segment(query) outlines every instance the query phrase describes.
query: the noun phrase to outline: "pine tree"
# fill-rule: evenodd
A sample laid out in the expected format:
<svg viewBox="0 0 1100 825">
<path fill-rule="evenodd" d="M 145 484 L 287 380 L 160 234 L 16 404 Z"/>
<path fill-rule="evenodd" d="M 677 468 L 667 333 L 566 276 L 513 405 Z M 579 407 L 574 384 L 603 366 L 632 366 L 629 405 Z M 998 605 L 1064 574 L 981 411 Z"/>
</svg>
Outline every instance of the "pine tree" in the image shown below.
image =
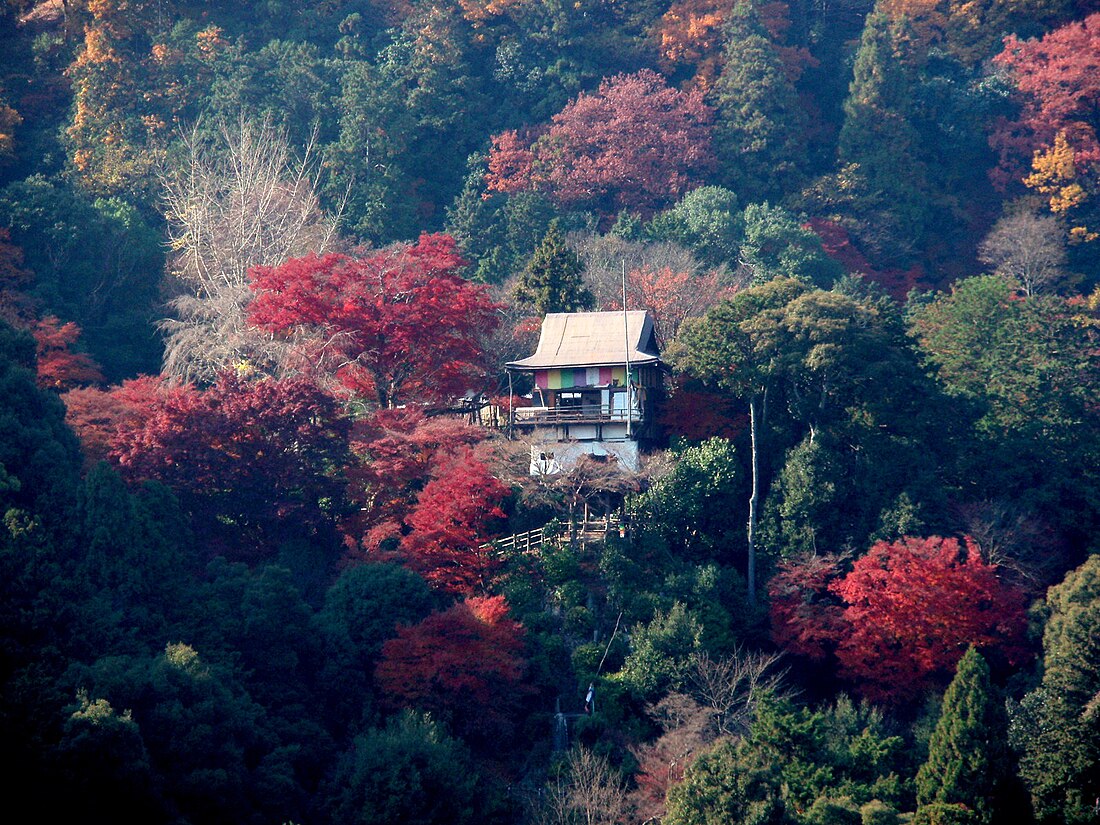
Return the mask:
<svg viewBox="0 0 1100 825">
<path fill-rule="evenodd" d="M 578 255 L 567 246 L 556 221 L 551 223 L 550 227 L 515 286 L 514 296 L 517 301 L 530 306 L 535 315 L 541 316 L 553 312 L 572 312 L 591 309 L 595 302 L 593 294 L 585 287 L 582 279 L 583 265 Z"/>
<path fill-rule="evenodd" d="M 988 664 L 973 645 L 960 661 L 955 676 L 945 695 L 940 717 L 930 741 L 928 758 L 917 774 L 918 821 L 931 822 L 938 821 L 932 810 L 961 805 L 971 813 L 965 820 L 985 825 L 994 822 L 994 801 L 1003 797 L 999 792 L 1008 773 L 1006 729 L 1007 721 L 991 684 Z"/>
</svg>

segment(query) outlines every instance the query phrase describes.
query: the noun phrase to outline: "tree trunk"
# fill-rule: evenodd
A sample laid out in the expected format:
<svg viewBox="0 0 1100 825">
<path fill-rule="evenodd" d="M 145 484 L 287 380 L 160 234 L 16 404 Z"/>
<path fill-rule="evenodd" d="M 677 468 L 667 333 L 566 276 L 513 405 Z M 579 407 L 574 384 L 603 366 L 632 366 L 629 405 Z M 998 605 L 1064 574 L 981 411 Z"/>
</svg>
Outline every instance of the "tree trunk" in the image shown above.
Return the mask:
<svg viewBox="0 0 1100 825">
<path fill-rule="evenodd" d="M 749 511 L 747 531 L 748 554 L 747 559 L 747 583 L 748 603 L 750 607 L 754 607 L 756 602 L 755 585 L 755 544 L 760 482 L 758 432 L 759 423 L 757 410 L 758 396 L 753 395 L 750 399 L 750 428 L 752 485 L 749 503 Z"/>
</svg>

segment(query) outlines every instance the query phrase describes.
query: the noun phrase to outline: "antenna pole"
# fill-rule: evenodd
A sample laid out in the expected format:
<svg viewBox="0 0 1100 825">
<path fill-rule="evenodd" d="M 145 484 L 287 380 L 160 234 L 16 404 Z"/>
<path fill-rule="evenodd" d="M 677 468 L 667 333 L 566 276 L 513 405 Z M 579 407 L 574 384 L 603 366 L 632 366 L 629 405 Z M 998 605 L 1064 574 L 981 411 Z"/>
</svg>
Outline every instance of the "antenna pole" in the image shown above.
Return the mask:
<svg viewBox="0 0 1100 825">
<path fill-rule="evenodd" d="M 628 321 L 626 281 L 626 262 L 624 256 L 622 262 L 622 293 L 623 309 L 626 376 L 626 435 L 629 440 L 632 435 L 632 428 L 631 423 L 633 407 L 630 360 L 630 342 Z"/>
</svg>

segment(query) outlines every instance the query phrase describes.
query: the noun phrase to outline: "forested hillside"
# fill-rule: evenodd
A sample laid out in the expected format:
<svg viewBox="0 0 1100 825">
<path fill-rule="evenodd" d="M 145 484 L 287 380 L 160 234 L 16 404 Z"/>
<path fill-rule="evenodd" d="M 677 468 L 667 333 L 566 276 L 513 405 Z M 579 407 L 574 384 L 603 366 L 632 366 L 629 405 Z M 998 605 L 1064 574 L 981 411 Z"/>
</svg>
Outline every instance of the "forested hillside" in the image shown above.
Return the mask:
<svg viewBox="0 0 1100 825">
<path fill-rule="evenodd" d="M 621 823 L 807 825 L 1100 823 L 1100 10 L 1095 0 L 576 0 L 236 0 L 3 0 L 0 16 L 0 742 L 10 806 L 44 821 L 207 823 Z M 636 472 L 586 459 L 559 475 L 529 476 L 529 445 L 500 419 L 530 401 L 526 379 L 503 365 L 533 352 L 544 313 L 620 309 L 649 309 L 669 368 L 660 415 L 663 435 Z"/>
</svg>

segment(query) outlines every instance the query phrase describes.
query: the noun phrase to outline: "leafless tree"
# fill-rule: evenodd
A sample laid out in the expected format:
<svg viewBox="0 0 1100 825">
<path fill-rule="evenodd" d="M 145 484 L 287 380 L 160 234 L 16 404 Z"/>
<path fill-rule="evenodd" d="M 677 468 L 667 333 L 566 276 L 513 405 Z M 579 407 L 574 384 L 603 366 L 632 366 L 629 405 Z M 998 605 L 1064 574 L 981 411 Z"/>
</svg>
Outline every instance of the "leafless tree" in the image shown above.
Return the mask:
<svg viewBox="0 0 1100 825">
<path fill-rule="evenodd" d="M 693 654 L 689 676 L 695 697 L 713 712 L 716 727 L 721 735 L 732 735 L 747 732 L 759 701 L 765 695 L 781 694 L 785 672 L 775 669 L 782 655 L 777 653 L 747 652 L 739 648 L 731 656 L 713 659 L 706 652 Z"/>
<path fill-rule="evenodd" d="M 700 275 L 707 269 L 690 251 L 679 245 L 671 242 L 651 242 L 629 241 L 610 235 L 603 236 L 592 233 L 573 233 L 568 238 L 570 246 L 575 249 L 585 265 L 584 275 L 585 283 L 595 296 L 598 308 L 621 308 L 622 280 L 622 269 L 625 260 L 627 272 L 640 269 L 656 271 L 667 267 L 673 271 Z"/>
<path fill-rule="evenodd" d="M 712 709 L 703 706 L 692 697 L 681 693 L 670 693 L 657 704 L 647 707 L 647 714 L 660 725 L 662 733 L 656 740 L 632 747 L 631 751 L 640 766 L 635 789 L 629 794 L 639 822 L 659 822 L 666 813 L 665 801 L 669 788 L 683 780 L 684 772 L 698 754 L 707 749 L 718 737 Z"/>
<path fill-rule="evenodd" d="M 247 272 L 256 265 L 278 265 L 293 257 L 330 251 L 337 241 L 337 217 L 324 214 L 319 201 L 314 146 L 307 146 L 301 159 L 293 156 L 285 133 L 266 122 L 258 125 L 243 119 L 234 125 L 222 124 L 212 139 L 196 128 L 186 138 L 182 164 L 163 175 L 164 201 L 171 249 L 169 289 L 175 293 L 168 303 L 174 315 L 158 325 L 167 337 L 163 372 L 187 380 L 209 380 L 222 370 L 241 363 L 264 369 L 281 362 L 285 351 L 280 341 L 247 325 L 246 309 L 251 297 Z"/>
<path fill-rule="evenodd" d="M 626 822 L 630 811 L 626 789 L 622 778 L 606 759 L 583 747 L 578 747 L 570 752 L 563 776 L 548 785 L 529 805 L 528 818 L 529 825 L 613 825 Z"/>
<path fill-rule="evenodd" d="M 980 260 L 993 267 L 994 273 L 1011 280 L 1027 295 L 1053 291 L 1067 279 L 1065 237 L 1064 230 L 1058 218 L 1052 215 L 1040 215 L 1027 211 L 1020 211 L 1001 218 L 982 242 L 979 251 Z"/>
<path fill-rule="evenodd" d="M 570 787 L 563 778 L 558 778 L 526 796 L 525 802 L 526 812 L 525 825 L 572 825 L 575 821 L 570 802 Z"/>
<path fill-rule="evenodd" d="M 999 499 L 972 502 L 959 506 L 957 510 L 965 533 L 976 543 L 984 561 L 988 564 L 997 566 L 1004 577 L 1037 597 L 1056 581 L 1059 561 L 1064 552 L 1055 530 L 1036 515 L 1008 501 Z"/>
</svg>

